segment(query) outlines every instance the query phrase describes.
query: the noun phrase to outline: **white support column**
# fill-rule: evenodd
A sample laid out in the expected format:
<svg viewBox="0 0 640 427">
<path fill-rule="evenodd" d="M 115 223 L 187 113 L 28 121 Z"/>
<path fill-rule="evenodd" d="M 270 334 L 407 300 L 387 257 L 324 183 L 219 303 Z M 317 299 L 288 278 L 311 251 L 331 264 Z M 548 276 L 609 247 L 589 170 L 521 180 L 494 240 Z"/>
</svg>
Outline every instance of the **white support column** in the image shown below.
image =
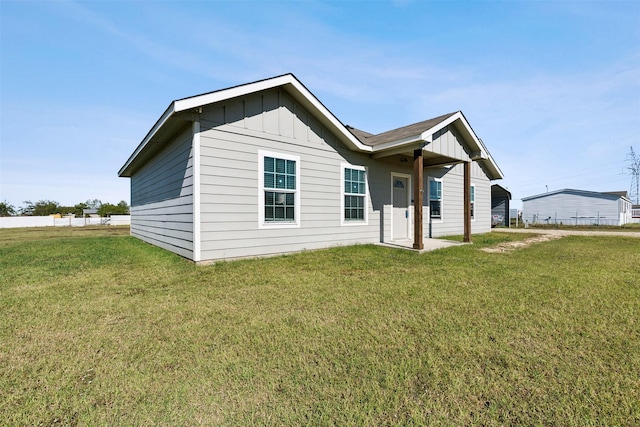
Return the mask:
<svg viewBox="0 0 640 427">
<path fill-rule="evenodd" d="M 201 189 L 200 145 L 200 122 L 198 117 L 193 122 L 192 152 L 193 156 L 193 257 L 193 261 L 197 262 L 201 261 Z"/>
</svg>

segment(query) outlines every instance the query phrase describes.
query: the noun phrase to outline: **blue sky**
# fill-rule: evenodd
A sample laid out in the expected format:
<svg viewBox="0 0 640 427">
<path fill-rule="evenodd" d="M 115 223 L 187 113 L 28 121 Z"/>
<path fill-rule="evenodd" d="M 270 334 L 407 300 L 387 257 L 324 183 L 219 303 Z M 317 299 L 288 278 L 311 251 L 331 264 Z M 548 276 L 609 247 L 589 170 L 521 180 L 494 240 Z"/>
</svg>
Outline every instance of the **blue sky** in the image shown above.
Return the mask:
<svg viewBox="0 0 640 427">
<path fill-rule="evenodd" d="M 563 188 L 599 191 L 629 190 L 631 181 L 626 160 L 631 146 L 640 155 L 640 1 L 436 1 L 348 1 L 240 2 L 96 1 L 0 1 L 0 199 L 20 208 L 25 200 L 50 199 L 69 206 L 92 198 L 113 203 L 129 199 L 129 179 L 118 178 L 116 173 L 172 100 L 291 72 L 296 75 L 342 122 L 374 134 L 461 109 L 506 176 L 499 183 L 511 190 L 515 207 L 523 197 Z"/>
</svg>

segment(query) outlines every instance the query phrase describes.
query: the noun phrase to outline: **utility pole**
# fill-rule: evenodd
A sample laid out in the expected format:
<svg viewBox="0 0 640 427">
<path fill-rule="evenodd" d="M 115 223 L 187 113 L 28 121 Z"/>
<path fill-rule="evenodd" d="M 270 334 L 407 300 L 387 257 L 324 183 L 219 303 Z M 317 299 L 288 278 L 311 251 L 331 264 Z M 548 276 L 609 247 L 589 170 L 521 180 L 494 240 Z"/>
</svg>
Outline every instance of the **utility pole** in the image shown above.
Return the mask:
<svg viewBox="0 0 640 427">
<path fill-rule="evenodd" d="M 630 192 L 630 197 L 632 200 L 633 204 L 640 205 L 640 157 L 636 155 L 634 151 L 632 145 L 630 148 L 630 152 L 628 156 L 628 161 L 630 162 L 630 166 L 628 168 L 632 177 Z"/>
</svg>

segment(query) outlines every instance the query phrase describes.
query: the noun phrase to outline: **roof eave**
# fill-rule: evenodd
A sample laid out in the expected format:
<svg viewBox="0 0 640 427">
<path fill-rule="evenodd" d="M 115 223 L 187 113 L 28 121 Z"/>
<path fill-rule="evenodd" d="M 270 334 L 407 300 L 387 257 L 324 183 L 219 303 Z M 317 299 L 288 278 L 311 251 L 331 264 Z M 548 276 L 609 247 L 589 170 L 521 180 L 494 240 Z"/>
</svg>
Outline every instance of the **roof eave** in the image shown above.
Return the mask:
<svg viewBox="0 0 640 427">
<path fill-rule="evenodd" d="M 150 130 L 118 173 L 120 177 L 130 177 L 137 158 L 145 149 L 154 136 L 178 113 L 191 110 L 222 101 L 278 87 L 290 88 L 289 92 L 308 109 L 312 110 L 318 114 L 323 125 L 329 128 L 338 136 L 340 141 L 344 143 L 353 151 L 372 152 L 372 147 L 361 143 L 331 111 L 327 108 L 291 73 L 280 76 L 217 91 L 173 101 L 167 109 Z"/>
<path fill-rule="evenodd" d="M 503 179 L 504 175 L 495 162 L 481 140 L 477 136 L 460 110 L 434 126 L 416 135 L 378 145 L 373 147 L 373 151 L 378 153 L 418 142 L 424 143 L 425 145 L 431 143 L 434 134 L 445 127 L 458 121 L 460 122 L 465 130 L 469 140 L 473 142 L 471 159 L 475 161 L 481 161 L 490 171 L 492 180 Z"/>
<path fill-rule="evenodd" d="M 119 177 L 130 177 L 131 170 L 130 170 L 135 160 L 146 147 L 149 142 L 163 126 L 175 113 L 175 100 L 169 106 L 143 139 L 141 142 L 118 172 Z"/>
</svg>

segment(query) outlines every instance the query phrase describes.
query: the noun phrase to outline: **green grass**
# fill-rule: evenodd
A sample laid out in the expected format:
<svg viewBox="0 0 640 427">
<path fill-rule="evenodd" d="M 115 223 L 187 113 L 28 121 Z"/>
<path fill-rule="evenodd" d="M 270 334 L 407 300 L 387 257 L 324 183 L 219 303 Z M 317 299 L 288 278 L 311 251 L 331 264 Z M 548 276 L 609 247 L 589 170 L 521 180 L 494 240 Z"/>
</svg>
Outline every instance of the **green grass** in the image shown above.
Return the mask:
<svg viewBox="0 0 640 427">
<path fill-rule="evenodd" d="M 473 238 L 475 243 L 423 254 L 369 245 L 337 248 L 274 258 L 228 262 L 202 267 L 125 235 L 126 229 L 99 228 L 93 231 L 64 230 L 0 230 L 0 424 L 17 425 L 475 425 L 637 425 L 640 421 L 640 239 L 622 237 L 569 237 L 502 254 L 486 254 L 479 248 L 528 236 L 494 232 Z"/>
</svg>

